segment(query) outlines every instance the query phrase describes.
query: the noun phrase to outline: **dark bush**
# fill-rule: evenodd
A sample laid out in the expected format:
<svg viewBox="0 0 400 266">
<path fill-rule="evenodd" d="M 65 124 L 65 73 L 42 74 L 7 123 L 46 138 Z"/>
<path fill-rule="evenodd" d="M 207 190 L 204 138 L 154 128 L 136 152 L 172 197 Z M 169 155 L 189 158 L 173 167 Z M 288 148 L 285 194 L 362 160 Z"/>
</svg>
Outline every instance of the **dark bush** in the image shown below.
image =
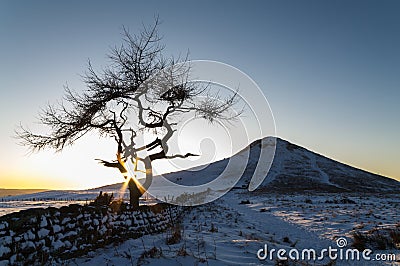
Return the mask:
<svg viewBox="0 0 400 266">
<path fill-rule="evenodd" d="M 311 199 L 307 199 L 306 198 L 305 203 L 309 204 L 313 204 L 312 200 Z"/>
<path fill-rule="evenodd" d="M 90 203 L 91 206 L 109 206 L 113 200 L 114 199 L 113 192 L 112 194 L 104 193 L 104 195 L 102 191 L 100 191 L 99 195 L 98 195 L 94 201 L 95 202 Z"/>
<path fill-rule="evenodd" d="M 167 237 L 166 242 L 167 245 L 172 245 L 176 244 L 180 242 L 182 238 L 182 226 L 179 224 L 177 224 L 171 228 L 170 233 Z"/>
</svg>

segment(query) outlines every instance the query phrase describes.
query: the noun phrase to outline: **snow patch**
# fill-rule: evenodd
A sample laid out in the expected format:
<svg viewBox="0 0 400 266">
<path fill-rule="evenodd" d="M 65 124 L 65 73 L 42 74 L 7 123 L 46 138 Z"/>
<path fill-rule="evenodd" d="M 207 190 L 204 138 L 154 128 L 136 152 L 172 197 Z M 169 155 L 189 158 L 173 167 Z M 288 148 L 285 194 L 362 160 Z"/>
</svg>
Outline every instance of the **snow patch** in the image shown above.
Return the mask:
<svg viewBox="0 0 400 266">
<path fill-rule="evenodd" d="M 0 246 L 0 257 L 2 257 L 4 255 L 11 253 L 11 252 L 10 248 L 4 246 Z"/>
<path fill-rule="evenodd" d="M 42 239 L 43 238 L 47 236 L 49 236 L 47 235 L 51 232 L 48 230 L 43 228 L 39 230 L 38 233 L 38 237 Z"/>
<path fill-rule="evenodd" d="M 40 227 L 44 228 L 45 227 L 48 225 L 47 220 L 45 216 L 42 216 L 40 224 Z"/>
<path fill-rule="evenodd" d="M 63 242 L 60 240 L 58 240 L 52 243 L 52 248 L 53 246 L 54 250 L 58 250 L 64 247 L 65 246 Z"/>
<path fill-rule="evenodd" d="M 8 223 L 7 222 L 4 222 L 0 223 L 0 230 L 3 230 L 7 228 L 8 227 Z"/>
<path fill-rule="evenodd" d="M 60 232 L 61 231 L 61 227 L 58 225 L 54 225 L 53 228 L 53 232 L 56 233 Z"/>
</svg>

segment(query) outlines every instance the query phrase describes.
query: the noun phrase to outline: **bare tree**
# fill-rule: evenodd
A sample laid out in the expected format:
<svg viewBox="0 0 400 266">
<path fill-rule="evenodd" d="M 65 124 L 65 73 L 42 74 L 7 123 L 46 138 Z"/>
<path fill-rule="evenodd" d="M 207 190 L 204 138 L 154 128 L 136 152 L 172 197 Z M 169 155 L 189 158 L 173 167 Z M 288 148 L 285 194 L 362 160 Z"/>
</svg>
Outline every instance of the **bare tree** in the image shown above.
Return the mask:
<svg viewBox="0 0 400 266">
<path fill-rule="evenodd" d="M 153 161 L 162 159 L 185 158 L 196 155 L 191 153 L 183 154 L 170 154 L 168 144 L 176 129 L 179 114 L 191 112 L 211 122 L 217 119 L 229 120 L 233 119 L 238 115 L 230 112 L 230 108 L 237 102 L 235 92 L 225 98 L 211 93 L 209 85 L 201 85 L 187 81 L 190 69 L 187 64 L 181 64 L 188 59 L 183 60 L 165 59 L 162 53 L 164 48 L 157 30 L 159 23 L 157 19 L 152 27 L 146 27 L 137 35 L 132 35 L 124 27 L 123 36 L 123 44 L 112 49 L 108 56 L 110 62 L 109 66 L 100 71 L 95 71 L 89 60 L 87 72 L 82 76 L 87 88 L 78 94 L 66 86 L 63 100 L 55 105 L 49 104 L 39 113 L 39 122 L 45 126 L 47 134 L 38 134 L 21 125 L 16 131 L 17 138 L 21 139 L 21 144 L 27 146 L 33 151 L 39 151 L 49 147 L 60 152 L 65 146 L 73 144 L 84 135 L 91 131 L 96 131 L 103 137 L 110 137 L 115 139 L 117 146 L 116 160 L 112 161 L 96 159 L 105 166 L 117 168 L 122 174 L 124 178 L 129 180 L 128 186 L 130 193 L 130 204 L 136 209 L 139 205 L 139 199 L 151 184 L 153 179 L 152 166 Z M 134 166 L 133 172 L 145 172 L 145 181 L 142 185 L 133 174 L 129 172 L 126 164 L 129 159 Z M 154 137 L 152 141 L 140 145 L 136 144 L 139 134 L 151 133 Z"/>
</svg>

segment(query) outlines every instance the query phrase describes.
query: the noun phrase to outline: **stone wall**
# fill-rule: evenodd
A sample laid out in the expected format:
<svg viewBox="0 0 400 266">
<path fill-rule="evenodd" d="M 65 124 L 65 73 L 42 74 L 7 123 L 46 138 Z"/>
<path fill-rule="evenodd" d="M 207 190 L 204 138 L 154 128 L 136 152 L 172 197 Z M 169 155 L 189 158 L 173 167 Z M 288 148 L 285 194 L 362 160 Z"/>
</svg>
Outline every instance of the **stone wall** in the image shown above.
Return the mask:
<svg viewBox="0 0 400 266">
<path fill-rule="evenodd" d="M 137 238 L 145 234 L 150 234 L 162 232 L 181 214 L 182 208 L 165 204 L 158 204 L 153 206 L 143 206 L 137 211 L 124 210 L 114 214 L 108 207 L 99 207 L 75 205 L 60 208 L 32 209 L 0 217 L 0 265 L 12 265 L 19 264 L 23 265 L 44 264 L 50 261 L 58 261 L 83 255 L 90 251 L 112 243 L 118 243 L 130 238 Z"/>
</svg>

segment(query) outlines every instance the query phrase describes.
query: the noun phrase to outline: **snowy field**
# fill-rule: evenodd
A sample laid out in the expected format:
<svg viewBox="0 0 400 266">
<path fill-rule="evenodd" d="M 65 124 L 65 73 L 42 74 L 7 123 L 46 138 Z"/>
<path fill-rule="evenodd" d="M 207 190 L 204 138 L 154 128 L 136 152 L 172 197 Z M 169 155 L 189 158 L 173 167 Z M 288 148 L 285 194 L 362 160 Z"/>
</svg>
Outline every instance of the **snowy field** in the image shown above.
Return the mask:
<svg viewBox="0 0 400 266">
<path fill-rule="evenodd" d="M 110 193 L 114 193 L 115 197 L 127 197 L 128 194 L 120 193 L 118 189 L 106 189 L 98 188 L 100 189 L 82 190 L 59 190 L 40 192 L 37 193 L 20 195 L 4 197 L 0 198 L 0 216 L 10 213 L 31 208 L 35 208 L 58 207 L 65 206 L 71 204 L 84 204 L 88 203 L 93 200 L 98 196 L 100 191 Z"/>
<path fill-rule="evenodd" d="M 272 260 L 259 260 L 256 252 L 267 244 L 269 250 L 282 248 L 286 250 L 312 248 L 318 251 L 328 247 L 337 248 L 336 239 L 340 237 L 346 237 L 349 249 L 352 241 L 351 232 L 356 229 L 366 230 L 376 227 L 393 226 L 400 221 L 398 207 L 400 202 L 398 197 L 386 198 L 382 196 L 346 197 L 335 194 L 323 194 L 315 196 L 305 195 L 249 195 L 248 193 L 232 192 L 213 203 L 197 207 L 185 215 L 181 228 L 161 234 L 148 236 L 138 239 L 126 241 L 120 245 L 98 250 L 87 255 L 67 262 L 71 265 L 219 265 L 279 265 L 275 256 Z M 400 265 L 400 262 L 356 261 L 339 260 L 332 264 L 329 258 L 321 260 L 289 264 L 288 265 Z M 182 237 L 174 242 L 169 241 L 177 230 Z M 378 251 L 384 253 L 395 253 L 400 260 L 400 250 Z"/>
<path fill-rule="evenodd" d="M 0 200 L 0 216 L 2 216 L 11 213 L 29 209 L 34 208 L 38 208 L 55 207 L 57 208 L 71 204 L 84 204 L 88 202 L 86 201 L 75 201 L 71 200 L 69 201 L 47 200 L 32 201 L 30 200 L 25 200 L 21 201 L 17 201 L 1 202 Z"/>
<path fill-rule="evenodd" d="M 253 209 L 265 211 L 290 223 L 300 226 L 321 236 L 328 239 L 334 240 L 339 237 L 350 237 L 350 234 L 355 231 L 368 231 L 377 228 L 389 228 L 400 224 L 400 195 L 372 195 L 358 196 L 349 194 L 327 194 L 307 195 L 295 194 L 293 195 L 265 196 L 265 195 L 253 198 L 255 203 L 248 206 Z"/>
<path fill-rule="evenodd" d="M 337 248 L 336 240 L 341 237 L 346 237 L 349 249 L 352 242 L 352 233 L 356 231 L 365 232 L 375 229 L 400 227 L 400 195 L 320 193 L 306 194 L 295 193 L 291 194 L 279 193 L 274 194 L 258 192 L 251 193 L 244 189 L 238 189 L 230 192 L 220 199 L 212 203 L 196 207 L 187 213 L 177 229 L 157 235 L 145 236 L 141 238 L 127 241 L 117 246 L 112 246 L 92 252 L 82 257 L 68 261 L 67 265 L 190 265 L 277 265 L 276 253 L 272 259 L 259 260 L 256 252 L 267 244 L 269 250 L 282 248 L 286 250 L 312 248 L 318 251 L 330 247 Z M 24 209 L 39 207 L 58 207 L 74 203 L 84 204 L 98 195 L 97 189 L 87 191 L 53 191 L 2 198 L 7 200 L 0 203 L 0 215 Z M 340 260 L 333 265 L 400 265 L 400 249 L 375 252 L 396 254 L 399 261 L 390 263 Z M 330 259 L 326 258 L 320 261 L 310 261 L 311 265 L 329 265 Z M 174 241 L 168 241 L 178 232 L 180 236 Z M 102 190 L 111 194 L 112 190 Z M 152 201 L 143 201 L 142 204 L 146 204 Z M 116 197 L 119 190 L 114 190 Z M 288 264 L 292 265 L 308 265 L 306 264 Z"/>
</svg>

